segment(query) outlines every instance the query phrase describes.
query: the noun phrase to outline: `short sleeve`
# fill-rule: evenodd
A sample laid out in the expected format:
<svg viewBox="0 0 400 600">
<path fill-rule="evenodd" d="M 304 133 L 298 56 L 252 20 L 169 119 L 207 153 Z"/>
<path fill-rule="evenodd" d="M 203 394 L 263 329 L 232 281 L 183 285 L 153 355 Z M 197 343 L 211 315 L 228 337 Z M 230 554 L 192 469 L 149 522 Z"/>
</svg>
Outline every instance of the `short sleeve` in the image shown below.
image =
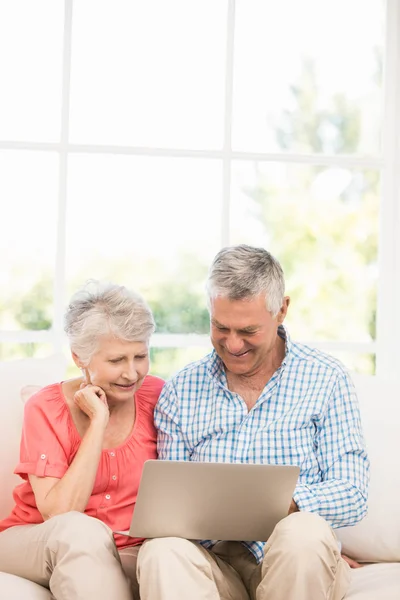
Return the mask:
<svg viewBox="0 0 400 600">
<path fill-rule="evenodd" d="M 20 447 L 20 461 L 13 473 L 20 475 L 24 480 L 29 473 L 40 477 L 51 477 L 62 478 L 69 466 L 69 458 L 71 454 L 71 445 L 65 403 L 58 397 L 53 385 L 35 394 L 25 405 L 23 426 Z"/>
<path fill-rule="evenodd" d="M 153 410 L 157 402 L 165 382 L 164 380 L 155 376 L 149 375 L 144 378 L 143 383 L 138 392 L 138 395 L 142 403 L 147 403 Z"/>
</svg>

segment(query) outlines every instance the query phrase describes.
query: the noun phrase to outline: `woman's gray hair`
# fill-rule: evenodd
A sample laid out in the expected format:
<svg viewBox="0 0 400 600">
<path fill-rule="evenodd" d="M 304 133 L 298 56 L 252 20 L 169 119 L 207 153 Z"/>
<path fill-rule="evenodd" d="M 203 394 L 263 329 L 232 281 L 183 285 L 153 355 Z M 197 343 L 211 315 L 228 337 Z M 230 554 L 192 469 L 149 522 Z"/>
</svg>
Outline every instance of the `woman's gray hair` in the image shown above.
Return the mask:
<svg viewBox="0 0 400 600">
<path fill-rule="evenodd" d="M 80 359 L 83 365 L 87 366 L 97 349 L 101 337 L 105 335 L 112 335 L 119 339 L 130 342 L 147 342 L 155 329 L 155 322 L 151 311 L 144 299 L 137 293 L 117 284 L 93 280 L 89 280 L 72 296 L 64 318 L 65 325 L 64 329 L 68 337 L 71 349 Z"/>
<path fill-rule="evenodd" d="M 285 289 L 284 274 L 279 262 L 267 251 L 263 248 L 252 247 L 244 244 L 224 248 L 217 254 L 210 268 L 207 283 L 207 292 L 210 299 L 220 296 L 235 300 L 252 298 L 261 294 L 266 294 L 267 308 L 273 316 L 277 315 L 283 303 Z"/>
</svg>

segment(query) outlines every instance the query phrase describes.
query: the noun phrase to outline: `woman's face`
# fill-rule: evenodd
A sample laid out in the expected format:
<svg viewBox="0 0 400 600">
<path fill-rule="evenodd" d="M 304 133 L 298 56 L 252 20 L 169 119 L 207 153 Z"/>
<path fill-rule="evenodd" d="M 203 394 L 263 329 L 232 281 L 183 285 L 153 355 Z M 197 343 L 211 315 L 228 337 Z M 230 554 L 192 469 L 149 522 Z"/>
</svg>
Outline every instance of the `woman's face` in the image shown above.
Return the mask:
<svg viewBox="0 0 400 600">
<path fill-rule="evenodd" d="M 148 342 L 127 342 L 108 335 L 100 338 L 99 345 L 96 352 L 84 370 L 89 383 L 103 388 L 109 402 L 121 402 L 132 399 L 133 395 L 140 387 L 149 370 L 149 351 Z"/>
</svg>

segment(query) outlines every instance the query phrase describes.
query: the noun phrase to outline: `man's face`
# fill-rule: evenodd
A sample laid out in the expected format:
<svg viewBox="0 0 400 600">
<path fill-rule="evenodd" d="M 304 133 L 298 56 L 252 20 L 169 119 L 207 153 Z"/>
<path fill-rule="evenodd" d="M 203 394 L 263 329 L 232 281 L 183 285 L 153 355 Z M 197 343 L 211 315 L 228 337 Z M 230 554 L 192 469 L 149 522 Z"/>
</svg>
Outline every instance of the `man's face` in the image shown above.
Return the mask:
<svg viewBox="0 0 400 600">
<path fill-rule="evenodd" d="M 216 351 L 222 360 L 227 370 L 237 375 L 251 375 L 255 373 L 263 366 L 276 345 L 278 325 L 282 323 L 286 315 L 289 302 L 289 298 L 285 298 L 280 312 L 274 318 L 268 310 L 265 295 L 261 294 L 250 299 L 238 300 L 231 300 L 225 297 L 212 298 L 210 304 L 211 340 Z"/>
</svg>

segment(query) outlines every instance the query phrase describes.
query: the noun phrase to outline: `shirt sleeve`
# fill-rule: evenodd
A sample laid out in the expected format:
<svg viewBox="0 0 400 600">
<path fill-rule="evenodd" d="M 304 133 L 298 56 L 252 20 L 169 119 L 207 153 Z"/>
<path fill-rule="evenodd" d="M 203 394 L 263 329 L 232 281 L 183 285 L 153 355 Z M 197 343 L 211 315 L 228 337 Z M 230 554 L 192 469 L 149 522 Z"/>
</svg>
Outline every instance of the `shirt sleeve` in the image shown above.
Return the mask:
<svg viewBox="0 0 400 600">
<path fill-rule="evenodd" d="M 158 457 L 162 460 L 190 460 L 190 452 L 185 442 L 181 429 L 179 411 L 179 403 L 175 388 L 171 380 L 165 384 L 163 388 L 154 412 L 155 425 L 158 431 L 157 440 Z"/>
<path fill-rule="evenodd" d="M 52 403 L 42 400 L 40 393 L 30 399 L 25 406 L 23 426 L 20 447 L 20 461 L 14 472 L 24 479 L 30 474 L 42 477 L 46 476 L 60 478 L 64 475 L 68 468 L 68 434 L 65 421 L 58 412 L 53 410 Z"/>
<path fill-rule="evenodd" d="M 353 383 L 348 375 L 343 375 L 338 380 L 331 397 L 326 413 L 318 426 L 316 440 L 317 447 L 316 452 L 322 473 L 321 482 L 313 484 L 298 483 L 293 497 L 300 510 L 315 512 L 327 520 L 332 527 L 340 527 L 353 525 L 362 519 L 367 511 L 367 502 L 370 464 L 365 448 L 358 403 Z"/>
</svg>

